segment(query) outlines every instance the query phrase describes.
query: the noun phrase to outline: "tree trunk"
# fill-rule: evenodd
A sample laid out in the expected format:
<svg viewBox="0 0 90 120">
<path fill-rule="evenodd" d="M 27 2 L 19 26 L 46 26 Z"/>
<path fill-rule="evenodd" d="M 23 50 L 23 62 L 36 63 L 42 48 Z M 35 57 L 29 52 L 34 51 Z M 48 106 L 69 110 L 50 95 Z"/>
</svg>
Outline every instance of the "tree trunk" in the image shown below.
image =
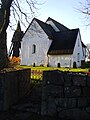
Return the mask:
<svg viewBox="0 0 90 120">
<path fill-rule="evenodd" d="M 6 30 L 9 24 L 10 10 L 11 5 L 13 1 L 14 0 L 1 0 L 2 4 L 0 10 L 0 69 L 7 67 L 8 62 L 7 64 L 8 61 L 7 56 L 7 45 L 6 40 L 7 39 L 6 35 L 7 37 Z"/>
<path fill-rule="evenodd" d="M 0 69 L 7 67 L 8 63 L 7 55 L 7 51 L 6 38 L 6 32 L 3 32 L 2 36 L 1 34 L 0 37 Z"/>
<path fill-rule="evenodd" d="M 5 9 L 2 7 L 1 6 L 0 13 L 0 17 L 1 15 L 0 22 L 0 69 L 7 67 L 7 51 L 6 38 L 7 38 L 6 35 L 7 37 L 5 25 L 6 20 L 5 13 Z"/>
</svg>

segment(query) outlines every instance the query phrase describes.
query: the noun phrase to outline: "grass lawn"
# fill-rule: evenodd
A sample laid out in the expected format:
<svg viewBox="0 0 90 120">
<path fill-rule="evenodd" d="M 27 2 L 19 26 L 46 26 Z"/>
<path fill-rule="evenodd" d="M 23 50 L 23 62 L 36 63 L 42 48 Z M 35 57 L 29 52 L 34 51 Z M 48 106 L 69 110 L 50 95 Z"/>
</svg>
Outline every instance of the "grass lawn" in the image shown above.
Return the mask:
<svg viewBox="0 0 90 120">
<path fill-rule="evenodd" d="M 17 68 L 23 68 L 21 69 L 30 68 L 31 70 L 31 77 L 30 75 L 31 79 L 36 80 L 42 80 L 43 76 L 43 71 L 56 70 L 64 71 L 75 72 L 88 72 L 89 70 L 89 68 L 84 69 L 78 68 L 61 68 L 47 67 L 38 67 L 26 66 L 22 66 L 18 65 Z"/>
<path fill-rule="evenodd" d="M 27 66 L 22 66 L 18 65 L 17 68 L 21 68 L 25 69 L 26 68 L 30 68 L 32 70 L 39 70 L 43 71 L 54 70 L 66 71 L 75 72 L 88 72 L 89 68 L 82 69 L 80 68 L 60 68 L 48 67 L 44 67 L 38 66 L 40 67 Z"/>
</svg>

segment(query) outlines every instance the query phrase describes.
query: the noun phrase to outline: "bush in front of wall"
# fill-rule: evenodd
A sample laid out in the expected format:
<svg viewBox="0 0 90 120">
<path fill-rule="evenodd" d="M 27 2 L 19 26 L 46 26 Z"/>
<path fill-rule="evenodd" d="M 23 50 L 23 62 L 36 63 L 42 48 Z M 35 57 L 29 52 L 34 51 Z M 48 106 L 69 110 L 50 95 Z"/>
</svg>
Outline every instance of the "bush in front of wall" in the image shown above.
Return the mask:
<svg viewBox="0 0 90 120">
<path fill-rule="evenodd" d="M 82 59 L 81 64 L 81 68 L 84 69 L 86 68 L 86 65 L 84 64 L 86 64 L 84 59 L 83 61 Z"/>
<path fill-rule="evenodd" d="M 85 63 L 85 67 L 88 68 L 90 68 L 90 61 L 89 61 Z"/>
<path fill-rule="evenodd" d="M 17 65 L 20 65 L 20 57 L 9 57 L 8 60 L 9 60 L 8 67 L 13 67 Z"/>
</svg>

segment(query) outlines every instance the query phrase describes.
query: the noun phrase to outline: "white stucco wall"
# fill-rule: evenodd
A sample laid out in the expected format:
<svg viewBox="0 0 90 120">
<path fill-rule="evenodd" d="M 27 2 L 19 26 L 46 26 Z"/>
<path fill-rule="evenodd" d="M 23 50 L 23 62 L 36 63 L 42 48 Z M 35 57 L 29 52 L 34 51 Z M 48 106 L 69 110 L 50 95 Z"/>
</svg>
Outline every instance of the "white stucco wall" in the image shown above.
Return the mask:
<svg viewBox="0 0 90 120">
<path fill-rule="evenodd" d="M 60 66 L 63 67 L 71 67 L 71 59 L 72 55 L 48 55 L 49 63 L 50 66 L 58 67 L 58 63 L 60 63 Z"/>
<path fill-rule="evenodd" d="M 85 54 L 83 54 L 83 48 L 82 48 L 81 37 L 80 37 L 80 32 L 79 31 L 77 36 L 76 43 L 75 43 L 74 51 L 73 51 L 73 57 L 72 58 L 74 58 L 72 59 L 72 62 L 76 62 L 77 65 L 77 67 L 80 67 L 81 66 L 81 60 L 85 60 Z M 79 54 L 79 58 L 78 58 L 78 54 Z M 79 60 L 78 60 L 79 59 Z"/>
<path fill-rule="evenodd" d="M 36 66 L 45 65 L 47 64 L 48 60 L 47 56 L 47 52 L 51 44 L 52 40 L 49 40 L 47 35 L 46 34 L 42 29 L 38 23 L 34 20 L 24 36 L 22 40 L 21 47 L 21 65 L 33 65 L 35 63 Z M 34 53 L 32 53 L 32 46 L 35 45 L 36 45 L 36 52 Z"/>
<path fill-rule="evenodd" d="M 83 47 L 83 58 L 85 61 L 86 57 L 86 49 L 87 48 Z"/>
</svg>

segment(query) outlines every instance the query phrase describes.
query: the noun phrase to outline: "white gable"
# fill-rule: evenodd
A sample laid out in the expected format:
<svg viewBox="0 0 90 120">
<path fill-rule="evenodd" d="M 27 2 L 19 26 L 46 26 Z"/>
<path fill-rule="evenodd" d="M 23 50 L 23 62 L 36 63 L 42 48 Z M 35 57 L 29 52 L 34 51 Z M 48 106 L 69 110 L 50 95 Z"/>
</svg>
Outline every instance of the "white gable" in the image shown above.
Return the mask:
<svg viewBox="0 0 90 120">
<path fill-rule="evenodd" d="M 36 21 L 34 20 L 29 27 L 24 36 L 22 40 L 21 47 L 21 65 L 26 65 L 24 64 L 29 65 L 33 65 L 35 63 L 36 66 L 40 66 L 38 65 L 42 64 L 44 65 L 47 64 L 48 59 L 47 54 L 49 48 L 51 44 L 52 40 L 49 40 L 49 39 L 47 35 Z M 36 50 L 34 54 L 33 52 L 33 47 L 35 44 Z"/>
<path fill-rule="evenodd" d="M 77 37 L 74 49 L 73 54 L 73 62 L 76 62 L 78 67 L 82 66 L 81 65 L 81 61 L 84 60 L 85 60 L 85 54 L 83 50 L 82 44 L 81 41 L 80 32 L 79 30 Z"/>
<path fill-rule="evenodd" d="M 23 41 L 27 39 L 25 38 L 29 39 L 28 38 L 30 39 L 31 38 L 32 39 L 35 37 L 33 36 L 38 36 L 36 37 L 40 36 L 40 37 L 44 35 L 42 34 L 46 34 L 45 33 L 38 23 L 34 20 L 33 20 L 25 34 L 22 40 L 23 40 Z M 30 37 L 30 38 L 29 38 L 29 37 Z"/>
</svg>

